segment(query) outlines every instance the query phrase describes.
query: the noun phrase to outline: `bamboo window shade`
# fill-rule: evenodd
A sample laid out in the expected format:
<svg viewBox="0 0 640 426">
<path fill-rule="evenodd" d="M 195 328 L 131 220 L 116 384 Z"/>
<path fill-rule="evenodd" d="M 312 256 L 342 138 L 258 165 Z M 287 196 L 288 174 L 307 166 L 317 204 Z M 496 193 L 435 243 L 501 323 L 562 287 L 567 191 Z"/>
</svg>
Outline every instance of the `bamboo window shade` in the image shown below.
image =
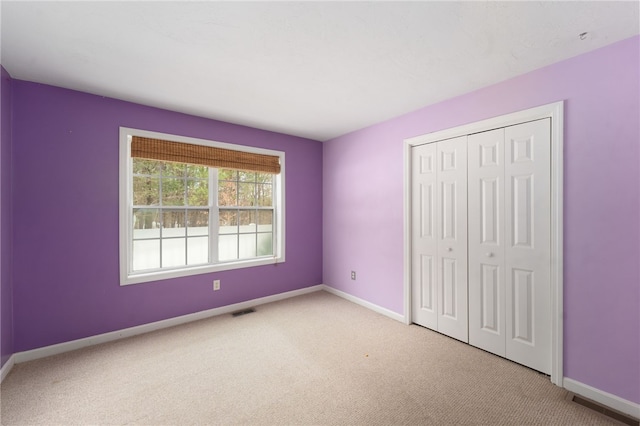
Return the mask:
<svg viewBox="0 0 640 426">
<path fill-rule="evenodd" d="M 281 169 L 278 156 L 259 154 L 214 147 L 136 136 L 132 136 L 131 151 L 131 157 L 192 164 L 212 167 L 279 174 Z"/>
</svg>

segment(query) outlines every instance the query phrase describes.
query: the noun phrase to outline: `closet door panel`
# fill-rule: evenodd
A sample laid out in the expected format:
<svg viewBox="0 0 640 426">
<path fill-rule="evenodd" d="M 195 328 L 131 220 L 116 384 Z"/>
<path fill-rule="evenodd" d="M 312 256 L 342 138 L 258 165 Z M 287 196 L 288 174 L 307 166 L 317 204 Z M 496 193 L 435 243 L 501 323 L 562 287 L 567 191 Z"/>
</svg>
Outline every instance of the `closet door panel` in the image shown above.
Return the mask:
<svg viewBox="0 0 640 426">
<path fill-rule="evenodd" d="M 505 303 L 504 212 L 504 128 L 476 134 L 468 136 L 468 191 L 469 287 L 469 343 L 498 355 L 505 356 Z"/>
<path fill-rule="evenodd" d="M 551 368 L 551 285 L 550 281 L 551 207 L 551 119 L 542 119 L 493 130 L 441 141 L 412 148 L 412 317 L 415 322 L 547 374 Z"/>
<path fill-rule="evenodd" d="M 505 227 L 506 295 L 506 357 L 549 375 L 551 365 L 550 304 L 550 119 L 544 119 L 505 128 L 505 204 L 506 208 Z"/>
<path fill-rule="evenodd" d="M 437 275 L 438 331 L 451 337 L 468 342 L 467 285 L 467 138 L 467 136 L 436 142 L 437 172 L 437 203 L 436 228 L 438 259 L 438 268 Z"/>
<path fill-rule="evenodd" d="M 437 177 L 436 144 L 412 147 L 412 291 L 412 321 L 426 327 L 437 330 L 437 250 L 436 227 L 436 197 Z"/>
</svg>

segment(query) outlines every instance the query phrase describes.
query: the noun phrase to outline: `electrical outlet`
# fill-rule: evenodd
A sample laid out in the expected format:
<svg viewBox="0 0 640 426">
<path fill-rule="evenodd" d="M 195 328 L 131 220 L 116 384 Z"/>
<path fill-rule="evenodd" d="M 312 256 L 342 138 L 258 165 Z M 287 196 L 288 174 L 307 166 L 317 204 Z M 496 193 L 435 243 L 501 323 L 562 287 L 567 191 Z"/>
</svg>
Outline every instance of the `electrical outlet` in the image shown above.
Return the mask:
<svg viewBox="0 0 640 426">
<path fill-rule="evenodd" d="M 214 280 L 213 283 L 213 290 L 215 291 L 220 290 L 220 280 Z"/>
<path fill-rule="evenodd" d="M 355 271 L 351 271 L 351 278 L 352 280 L 356 280 L 356 273 Z"/>
</svg>

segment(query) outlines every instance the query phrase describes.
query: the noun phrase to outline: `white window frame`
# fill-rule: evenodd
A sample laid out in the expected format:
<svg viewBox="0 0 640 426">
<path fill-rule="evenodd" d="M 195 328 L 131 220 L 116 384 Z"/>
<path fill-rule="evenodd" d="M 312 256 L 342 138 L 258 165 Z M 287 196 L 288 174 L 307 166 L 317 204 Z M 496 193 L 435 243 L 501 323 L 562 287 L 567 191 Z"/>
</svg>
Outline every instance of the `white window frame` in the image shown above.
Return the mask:
<svg viewBox="0 0 640 426">
<path fill-rule="evenodd" d="M 120 127 L 119 140 L 119 248 L 120 270 L 120 286 L 200 274 L 280 263 L 285 262 L 285 152 L 279 151 L 182 136 L 124 127 Z M 238 151 L 279 157 L 281 172 L 274 176 L 273 198 L 274 206 L 274 225 L 273 236 L 275 244 L 274 256 L 214 263 L 214 261 L 205 265 L 189 266 L 166 270 L 157 270 L 146 272 L 132 272 L 132 213 L 133 209 L 132 200 L 133 177 L 131 151 L 131 136 L 135 136 L 201 145 Z M 217 253 L 217 235 L 212 235 L 217 232 L 217 227 L 211 223 L 218 217 L 218 208 L 215 207 L 215 217 L 210 217 L 210 239 L 216 243 L 212 245 L 213 254 Z"/>
</svg>

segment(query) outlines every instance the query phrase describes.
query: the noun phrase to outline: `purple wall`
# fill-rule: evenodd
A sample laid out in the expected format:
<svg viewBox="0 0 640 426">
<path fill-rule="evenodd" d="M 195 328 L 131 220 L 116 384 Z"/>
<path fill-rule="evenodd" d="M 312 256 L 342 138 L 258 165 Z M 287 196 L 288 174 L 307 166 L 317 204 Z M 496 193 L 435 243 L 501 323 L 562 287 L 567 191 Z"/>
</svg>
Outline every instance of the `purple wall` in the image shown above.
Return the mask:
<svg viewBox="0 0 640 426">
<path fill-rule="evenodd" d="M 1 80 L 0 95 L 1 99 L 0 108 L 1 121 L 0 142 L 0 366 L 4 365 L 14 351 L 13 342 L 12 267 L 11 255 L 12 229 L 11 194 L 11 138 L 12 130 L 11 113 L 12 91 L 12 80 L 10 76 L 2 66 L 0 66 L 0 76 Z"/>
<path fill-rule="evenodd" d="M 49 86 L 13 80 L 14 262 L 14 343 L 16 352 L 27 350 L 319 284 L 322 280 L 322 144 L 318 142 L 167 111 Z M 119 286 L 118 233 L 118 168 L 119 126 L 129 127 L 279 150 L 286 152 L 286 263 L 228 271 L 126 286 Z M 211 286 L 214 278 L 221 279 L 222 289 L 214 293 Z"/>
<path fill-rule="evenodd" d="M 640 150 L 640 68 L 639 63 L 640 37 L 635 37 L 538 70 L 493 86 L 449 100 L 344 136 L 325 143 L 323 153 L 324 234 L 323 277 L 325 284 L 399 313 L 403 313 L 403 139 L 565 99 L 564 272 L 564 376 L 640 404 Z M 350 281 L 350 270 L 357 271 L 358 281 Z"/>
</svg>

